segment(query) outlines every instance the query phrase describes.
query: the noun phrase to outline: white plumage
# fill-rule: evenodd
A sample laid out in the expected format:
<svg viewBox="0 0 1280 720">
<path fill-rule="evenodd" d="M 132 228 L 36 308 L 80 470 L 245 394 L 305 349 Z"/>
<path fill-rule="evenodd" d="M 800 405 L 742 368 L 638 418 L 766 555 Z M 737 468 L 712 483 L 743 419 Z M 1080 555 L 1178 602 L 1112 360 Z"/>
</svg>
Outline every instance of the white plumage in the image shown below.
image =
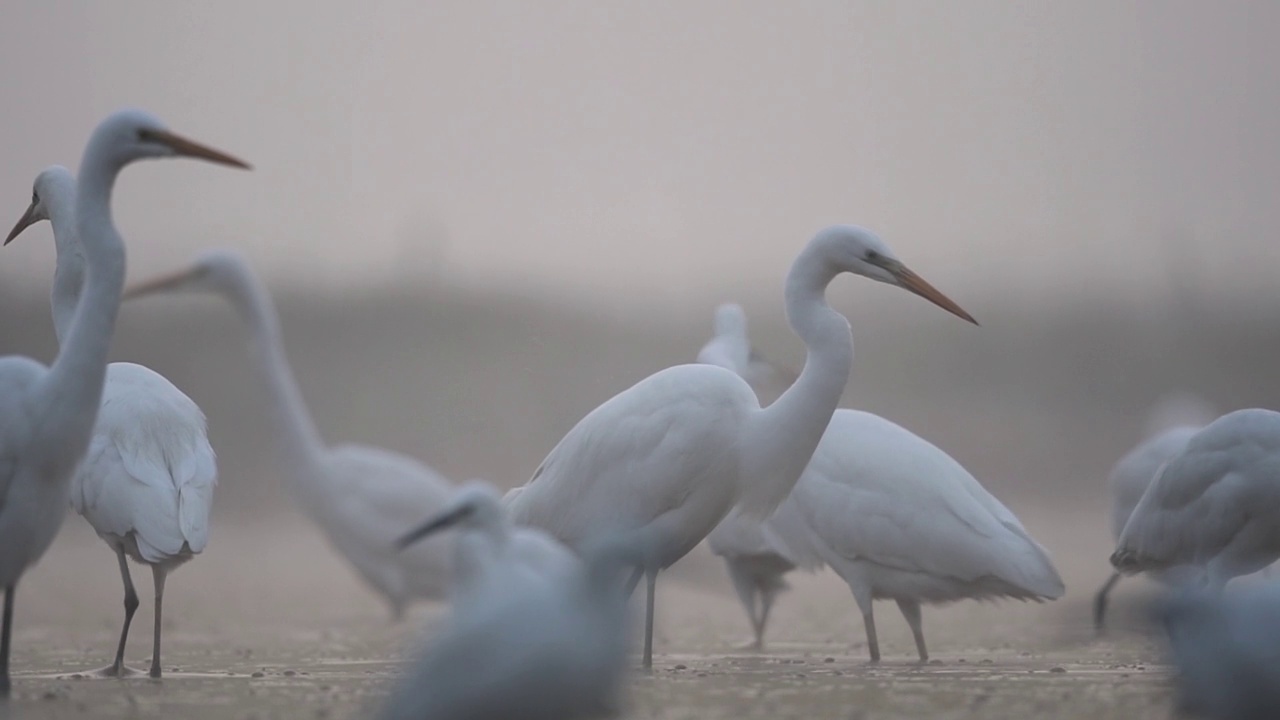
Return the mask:
<svg viewBox="0 0 1280 720">
<path fill-rule="evenodd" d="M 125 272 L 125 247 L 111 220 L 110 197 L 117 175 L 126 164 L 145 158 L 187 156 L 245 168 L 242 162 L 171 133 L 156 118 L 139 111 L 121 111 L 110 116 L 96 127 L 83 154 L 74 205 L 74 228 L 81 241 L 87 268 L 82 302 L 78 303 L 56 359 L 50 369 L 23 357 L 0 358 L 0 483 L 0 585 L 5 588 L 3 629 L 0 633 L 0 699 L 10 693 L 9 656 L 15 585 L 24 570 L 45 552 L 60 526 L 70 494 L 70 482 L 89 445 L 102 400 L 107 371 L 106 358 L 117 314 Z M 6 243 L 38 218 L 38 194 L 7 238 Z"/>
<path fill-rule="evenodd" d="M 807 530 L 794 502 L 788 497 L 773 514 L 763 521 L 731 511 L 706 539 L 712 552 L 723 558 L 734 589 L 747 614 L 754 633 L 753 648 L 761 650 L 769 615 L 778 594 L 789 588 L 784 576 L 799 565 L 810 571 L 820 568 L 822 563 L 809 546 Z M 770 393 L 767 385 L 788 373 L 778 370 L 751 347 L 746 314 L 740 305 L 725 302 L 716 309 L 713 336 L 698 353 L 696 362 L 724 367 L 746 379 L 764 406 L 772 401 L 777 392 Z"/>
<path fill-rule="evenodd" d="M 1123 575 L 1155 570 L 1180 572 L 1217 592 L 1232 578 L 1260 570 L 1280 558 L 1280 413 L 1259 409 L 1247 409 L 1225 414 L 1195 434 L 1181 452 L 1168 461 L 1145 492 L 1125 526 L 1110 561 Z"/>
<path fill-rule="evenodd" d="M 642 570 L 648 581 L 644 665 L 651 667 L 654 593 L 657 573 L 675 562 L 703 539 L 735 505 L 751 516 L 768 516 L 786 497 L 817 444 L 846 383 L 852 358 L 852 344 L 848 322 L 824 302 L 825 287 L 841 272 L 851 272 L 912 290 L 965 319 L 973 318 L 902 265 L 872 232 L 855 226 L 835 226 L 819 232 L 797 258 L 787 278 L 786 296 L 788 320 L 809 349 L 802 375 L 777 402 L 762 410 L 750 386 L 730 370 L 706 365 L 681 365 L 656 373 L 597 407 L 567 433 L 524 487 L 510 494 L 507 507 L 516 523 L 538 526 L 576 550 L 593 539 L 617 532 L 635 539 L 647 552 Z"/>
<path fill-rule="evenodd" d="M 360 445 L 325 445 L 307 409 L 285 355 L 278 314 L 269 293 L 240 255 L 224 250 L 207 251 L 189 269 L 140 283 L 126 291 L 127 298 L 163 291 L 195 290 L 216 293 L 238 310 L 249 329 L 255 364 L 265 384 L 280 469 L 289 494 L 320 528 L 335 549 L 350 562 L 362 579 L 385 599 L 394 618 L 400 618 L 410 601 L 444 599 L 448 593 L 451 550 L 448 540 L 435 537 L 401 553 L 394 547 L 397 538 L 434 510 L 444 506 L 453 488 L 443 477 L 413 458 L 380 448 Z"/>
<path fill-rule="evenodd" d="M 1147 437 L 1119 460 L 1113 468 L 1108 479 L 1112 502 L 1111 526 L 1114 539 L 1118 540 L 1131 514 L 1157 473 L 1166 462 L 1184 449 L 1191 437 L 1216 416 L 1208 405 L 1192 396 L 1176 394 L 1163 399 L 1153 407 L 1147 422 Z M 1105 617 L 1109 593 L 1122 575 L 1114 572 L 1096 593 L 1093 610 L 1095 630 L 1100 633 L 1105 629 Z M 1163 582 L 1170 579 L 1162 573 L 1154 573 L 1153 578 Z"/>
<path fill-rule="evenodd" d="M 163 376 L 143 366 L 125 362 L 108 364 L 100 409 L 87 452 L 71 483 L 70 505 L 85 518 L 116 555 L 125 589 L 125 618 L 114 662 L 101 672 L 114 677 L 131 672 L 124 665 L 124 655 L 131 619 L 139 603 L 124 557 L 152 566 L 156 604 L 151 677 L 160 677 L 161 609 L 165 574 L 204 550 L 208 537 L 210 508 L 217 474 L 215 455 L 207 439 L 206 418 L 198 406 Z M 74 224 L 75 179 L 67 169 L 55 165 L 42 172 L 34 182 L 34 220 L 49 219 L 58 251 L 52 302 L 55 331 L 60 342 L 66 341 L 81 293 L 85 266 L 84 251 Z"/>
</svg>

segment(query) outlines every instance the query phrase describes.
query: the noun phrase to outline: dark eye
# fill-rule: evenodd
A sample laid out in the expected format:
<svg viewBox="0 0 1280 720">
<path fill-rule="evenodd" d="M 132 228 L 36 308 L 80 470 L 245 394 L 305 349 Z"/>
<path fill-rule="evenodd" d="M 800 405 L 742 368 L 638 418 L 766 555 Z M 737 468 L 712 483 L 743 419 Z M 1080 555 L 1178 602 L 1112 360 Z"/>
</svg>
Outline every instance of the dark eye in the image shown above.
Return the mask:
<svg viewBox="0 0 1280 720">
<path fill-rule="evenodd" d="M 33 190 L 32 197 L 32 205 L 35 205 L 39 203 L 39 198 L 37 192 Z"/>
<path fill-rule="evenodd" d="M 874 250 L 869 250 L 866 254 L 865 259 L 869 262 L 875 262 L 881 259 L 881 254 Z"/>
</svg>

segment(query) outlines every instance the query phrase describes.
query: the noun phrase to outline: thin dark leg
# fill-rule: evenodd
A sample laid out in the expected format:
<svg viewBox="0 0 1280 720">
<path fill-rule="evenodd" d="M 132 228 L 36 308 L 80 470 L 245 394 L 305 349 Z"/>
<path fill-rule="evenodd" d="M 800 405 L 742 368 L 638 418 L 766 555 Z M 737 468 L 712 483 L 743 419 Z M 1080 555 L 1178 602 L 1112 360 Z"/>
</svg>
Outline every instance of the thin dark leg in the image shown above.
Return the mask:
<svg viewBox="0 0 1280 720">
<path fill-rule="evenodd" d="M 763 649 L 763 639 L 768 619 L 775 595 L 771 592 L 766 591 L 761 593 L 761 609 L 758 624 L 756 628 L 756 645 L 757 649 Z"/>
<path fill-rule="evenodd" d="M 125 554 L 122 548 L 116 548 L 124 589 L 124 601 L 125 617 L 114 662 L 107 674 L 121 677 L 124 673 L 124 659 L 127 641 L 132 619 L 139 605 L 139 600 L 132 581 Z"/>
<path fill-rule="evenodd" d="M 1096 594 L 1093 606 L 1093 616 L 1095 633 L 1099 635 L 1103 634 L 1105 630 L 1105 614 L 1108 602 L 1109 593 L 1122 576 L 1118 573 L 1113 573 Z"/>
<path fill-rule="evenodd" d="M 642 665 L 647 672 L 652 669 L 652 650 L 654 615 L 654 609 L 656 590 L 656 580 L 657 570 L 646 572 L 647 586 L 647 595 L 646 618 L 645 636 Z"/>
<path fill-rule="evenodd" d="M 871 663 L 878 663 L 880 660 L 880 653 L 874 619 L 872 610 L 869 608 L 863 615 L 864 623 Z"/>
<path fill-rule="evenodd" d="M 166 571 L 157 564 L 152 567 L 155 590 L 154 625 L 153 648 L 153 656 L 149 676 L 156 679 L 161 677 L 160 655 L 161 651 L 161 633 L 163 597 L 166 575 Z"/>
<path fill-rule="evenodd" d="M 2 629 L 0 629 L 0 699 L 9 698 L 11 687 L 9 668 L 10 646 L 15 589 L 15 585 L 10 585 L 5 588 L 4 595 L 3 620 Z"/>
<path fill-rule="evenodd" d="M 912 631 L 921 664 L 928 663 L 928 654 L 923 636 L 921 608 L 920 603 L 909 600 L 896 600 L 898 605 L 904 617 L 907 621 Z"/>
</svg>

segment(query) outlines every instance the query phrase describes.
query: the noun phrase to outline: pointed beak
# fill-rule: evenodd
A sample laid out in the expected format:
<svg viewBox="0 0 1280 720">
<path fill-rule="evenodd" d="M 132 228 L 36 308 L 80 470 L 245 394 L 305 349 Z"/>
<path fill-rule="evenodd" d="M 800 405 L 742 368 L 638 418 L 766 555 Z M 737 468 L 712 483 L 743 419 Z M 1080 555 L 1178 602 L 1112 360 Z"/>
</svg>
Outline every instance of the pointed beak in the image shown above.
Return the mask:
<svg viewBox="0 0 1280 720">
<path fill-rule="evenodd" d="M 977 326 L 977 321 L 961 307 L 914 272 L 896 260 L 885 263 L 882 267 L 893 275 L 898 284 L 902 287 L 922 297 L 945 310 Z"/>
<path fill-rule="evenodd" d="M 193 271 L 188 270 L 165 274 L 148 279 L 129 286 L 122 292 L 121 301 L 126 300 L 174 288 L 189 280 Z"/>
<path fill-rule="evenodd" d="M 219 164 L 245 169 L 251 169 L 250 165 L 230 155 L 208 147 L 167 131 L 155 130 L 142 130 L 142 134 L 146 139 L 163 144 L 171 148 L 177 155 L 200 159 Z"/>
<path fill-rule="evenodd" d="M 474 511 L 470 505 L 466 505 L 446 513 L 442 514 L 400 537 L 396 542 L 397 549 L 402 550 L 415 543 L 427 536 L 456 524 Z"/>
<path fill-rule="evenodd" d="M 32 203 L 7 236 L 4 242 L 6 246 L 28 227 L 38 221 L 36 214 L 36 204 Z"/>
</svg>

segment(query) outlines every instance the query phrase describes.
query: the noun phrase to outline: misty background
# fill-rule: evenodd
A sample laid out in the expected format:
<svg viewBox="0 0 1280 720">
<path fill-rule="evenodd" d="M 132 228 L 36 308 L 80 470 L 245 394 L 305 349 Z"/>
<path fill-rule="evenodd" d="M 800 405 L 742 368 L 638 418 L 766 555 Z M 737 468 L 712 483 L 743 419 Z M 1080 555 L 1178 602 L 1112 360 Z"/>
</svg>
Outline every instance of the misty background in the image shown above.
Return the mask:
<svg viewBox="0 0 1280 720">
<path fill-rule="evenodd" d="M 1112 463 L 1139 438 L 1149 405 L 1171 390 L 1195 391 L 1222 409 L 1278 406 L 1276 294 L 1280 127 L 1280 4 L 1260 1 L 900 2 L 367 2 L 17 2 L 0 11 L 0 90 L 5 113 L 0 215 L 21 216 L 37 171 L 54 162 L 74 168 L 88 133 L 104 114 L 127 104 L 149 109 L 182 133 L 252 162 L 251 174 L 191 163 L 147 163 L 124 174 L 113 201 L 134 280 L 184 264 L 207 245 L 235 246 L 249 256 L 277 293 L 291 360 L 319 426 L 329 440 L 369 442 L 413 454 L 455 480 L 482 476 L 504 487 L 524 482 L 559 438 L 588 410 L 657 369 L 692 359 L 709 334 L 714 305 L 730 298 L 747 306 L 756 347 L 797 370 L 804 350 L 782 320 L 781 283 L 792 258 L 821 226 L 848 221 L 875 228 L 906 263 L 971 312 L 983 327 L 968 326 L 909 294 L 840 277 L 828 297 L 853 323 L 857 359 L 843 404 L 888 416 L 948 451 L 1009 506 L 1062 564 L 1069 591 L 1082 597 L 1109 571 L 1105 478 Z M 130 302 L 122 312 L 113 354 L 161 371 L 205 409 L 220 466 L 211 556 L 223 527 L 245 525 L 308 533 L 269 470 L 270 435 L 237 317 L 212 297 Z M 55 347 L 47 304 L 55 252 L 45 223 L 0 252 L 0 351 L 51 360 Z M 107 551 L 96 547 L 104 578 L 112 574 Z M 72 518 L 72 538 L 92 539 Z"/>
</svg>

